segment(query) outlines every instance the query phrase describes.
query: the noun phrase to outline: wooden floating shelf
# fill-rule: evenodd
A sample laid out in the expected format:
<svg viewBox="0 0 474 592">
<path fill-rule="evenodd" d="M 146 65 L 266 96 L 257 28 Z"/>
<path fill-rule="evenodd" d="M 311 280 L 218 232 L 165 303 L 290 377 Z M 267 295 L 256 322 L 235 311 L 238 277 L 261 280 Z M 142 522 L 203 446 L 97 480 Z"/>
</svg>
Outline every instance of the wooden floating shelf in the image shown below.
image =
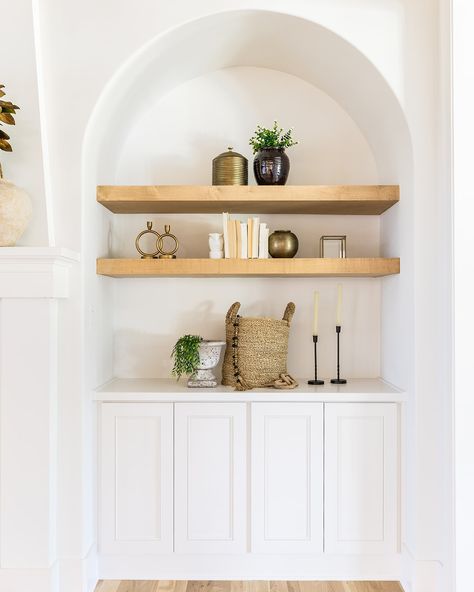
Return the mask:
<svg viewBox="0 0 474 592">
<path fill-rule="evenodd" d="M 400 273 L 400 260 L 396 258 L 304 258 L 282 259 L 222 259 L 218 260 L 205 258 L 199 259 L 122 259 L 102 258 L 97 260 L 97 274 L 115 277 L 232 277 L 236 276 L 247 277 L 273 277 L 277 276 L 300 277 L 378 277 L 396 274 Z"/>
<path fill-rule="evenodd" d="M 340 185 L 326 186 L 322 185 L 310 186 L 299 185 L 291 186 L 233 186 L 164 185 L 160 186 L 97 186 L 97 201 L 112 212 L 125 214 L 140 213 L 200 213 L 204 214 L 228 212 L 233 213 L 285 214 L 368 215 L 379 215 L 399 201 L 399 185 Z"/>
</svg>

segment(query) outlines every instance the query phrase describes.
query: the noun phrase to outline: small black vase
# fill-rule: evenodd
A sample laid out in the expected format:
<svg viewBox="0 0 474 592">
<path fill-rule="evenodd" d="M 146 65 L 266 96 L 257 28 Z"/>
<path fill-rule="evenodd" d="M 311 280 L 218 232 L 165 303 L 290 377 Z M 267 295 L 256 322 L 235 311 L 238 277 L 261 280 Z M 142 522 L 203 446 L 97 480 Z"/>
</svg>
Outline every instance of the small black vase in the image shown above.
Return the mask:
<svg viewBox="0 0 474 592">
<path fill-rule="evenodd" d="M 255 178 L 258 185 L 282 185 L 286 184 L 290 168 L 290 162 L 284 148 L 264 148 L 256 154 L 253 165 Z"/>
</svg>

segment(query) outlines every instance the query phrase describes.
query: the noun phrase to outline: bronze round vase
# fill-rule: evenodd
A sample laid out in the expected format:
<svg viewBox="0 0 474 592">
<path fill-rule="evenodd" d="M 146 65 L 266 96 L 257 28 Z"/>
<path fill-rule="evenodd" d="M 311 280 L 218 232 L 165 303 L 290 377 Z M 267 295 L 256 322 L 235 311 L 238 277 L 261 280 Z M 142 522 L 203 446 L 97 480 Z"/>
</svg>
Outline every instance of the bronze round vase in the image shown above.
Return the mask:
<svg viewBox="0 0 474 592">
<path fill-rule="evenodd" d="M 258 185 L 282 185 L 286 184 L 288 178 L 290 167 L 290 162 L 284 148 L 264 148 L 256 154 L 253 165 L 255 178 Z"/>
<path fill-rule="evenodd" d="M 275 230 L 269 237 L 269 254 L 274 258 L 291 258 L 295 256 L 298 250 L 299 245 L 297 236 L 292 232 L 288 230 Z"/>
</svg>

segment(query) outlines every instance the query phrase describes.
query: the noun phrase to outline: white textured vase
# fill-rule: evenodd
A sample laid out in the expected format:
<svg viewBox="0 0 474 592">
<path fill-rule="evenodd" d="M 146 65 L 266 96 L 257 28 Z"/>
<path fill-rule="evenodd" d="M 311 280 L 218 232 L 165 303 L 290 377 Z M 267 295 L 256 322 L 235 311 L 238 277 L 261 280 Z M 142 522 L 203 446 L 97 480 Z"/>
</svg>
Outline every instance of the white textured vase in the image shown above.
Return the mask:
<svg viewBox="0 0 474 592">
<path fill-rule="evenodd" d="M 220 341 L 202 341 L 199 347 L 199 354 L 200 362 L 198 368 L 190 377 L 186 386 L 193 388 L 212 388 L 217 387 L 217 381 L 212 371 L 212 369 L 216 367 L 219 362 L 222 348 L 227 343 Z"/>
<path fill-rule="evenodd" d="M 0 178 L 0 246 L 14 246 L 25 230 L 32 216 L 32 206 L 30 198 L 27 193 L 10 182 L 4 179 Z"/>
</svg>

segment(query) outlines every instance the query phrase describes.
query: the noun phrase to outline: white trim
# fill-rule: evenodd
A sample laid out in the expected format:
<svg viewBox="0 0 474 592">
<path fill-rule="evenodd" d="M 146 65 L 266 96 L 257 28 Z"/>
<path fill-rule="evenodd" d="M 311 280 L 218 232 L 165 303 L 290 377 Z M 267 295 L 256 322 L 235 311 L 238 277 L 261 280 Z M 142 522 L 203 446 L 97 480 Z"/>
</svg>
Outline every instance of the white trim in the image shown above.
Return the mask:
<svg viewBox="0 0 474 592">
<path fill-rule="evenodd" d="M 402 547 L 402 563 L 403 575 L 400 582 L 405 592 L 448 592 L 445 588 L 443 573 L 444 566 L 440 561 L 415 559 L 409 548 L 404 544 Z"/>
<path fill-rule="evenodd" d="M 0 590 L 8 592 L 24 592 L 29 590 L 36 592 L 59 592 L 57 585 L 56 570 L 55 565 L 49 568 L 39 569 L 0 569 Z"/>
<path fill-rule="evenodd" d="M 40 123 L 42 154 L 44 193 L 45 197 L 48 243 L 51 247 L 55 247 L 54 209 L 54 205 L 52 185 L 51 181 L 52 177 L 50 164 L 49 147 L 47 139 L 47 101 L 45 95 L 45 88 L 41 47 L 40 4 L 40 0 L 32 0 L 32 9 L 33 31 L 35 53 L 39 116 Z"/>
<path fill-rule="evenodd" d="M 346 555 L 342 556 L 265 554 L 225 555 L 189 555 L 176 554 L 172 555 L 128 557 L 118 556 L 99 556 L 98 579 L 156 579 L 177 580 L 181 579 L 200 580 L 253 580 L 257 579 L 270 580 L 399 580 L 401 576 L 401 555 L 367 556 Z"/>
<path fill-rule="evenodd" d="M 97 569 L 97 550 L 95 545 L 91 545 L 87 553 L 84 557 L 75 557 L 71 558 L 63 557 L 58 560 L 58 588 L 59 592 L 94 592 L 96 586 L 98 582 Z"/>
<path fill-rule="evenodd" d="M 0 251 L 0 298 L 67 298 L 69 294 L 69 269 L 71 265 L 79 261 L 79 255 L 69 249 L 41 247 L 2 247 Z"/>
</svg>

